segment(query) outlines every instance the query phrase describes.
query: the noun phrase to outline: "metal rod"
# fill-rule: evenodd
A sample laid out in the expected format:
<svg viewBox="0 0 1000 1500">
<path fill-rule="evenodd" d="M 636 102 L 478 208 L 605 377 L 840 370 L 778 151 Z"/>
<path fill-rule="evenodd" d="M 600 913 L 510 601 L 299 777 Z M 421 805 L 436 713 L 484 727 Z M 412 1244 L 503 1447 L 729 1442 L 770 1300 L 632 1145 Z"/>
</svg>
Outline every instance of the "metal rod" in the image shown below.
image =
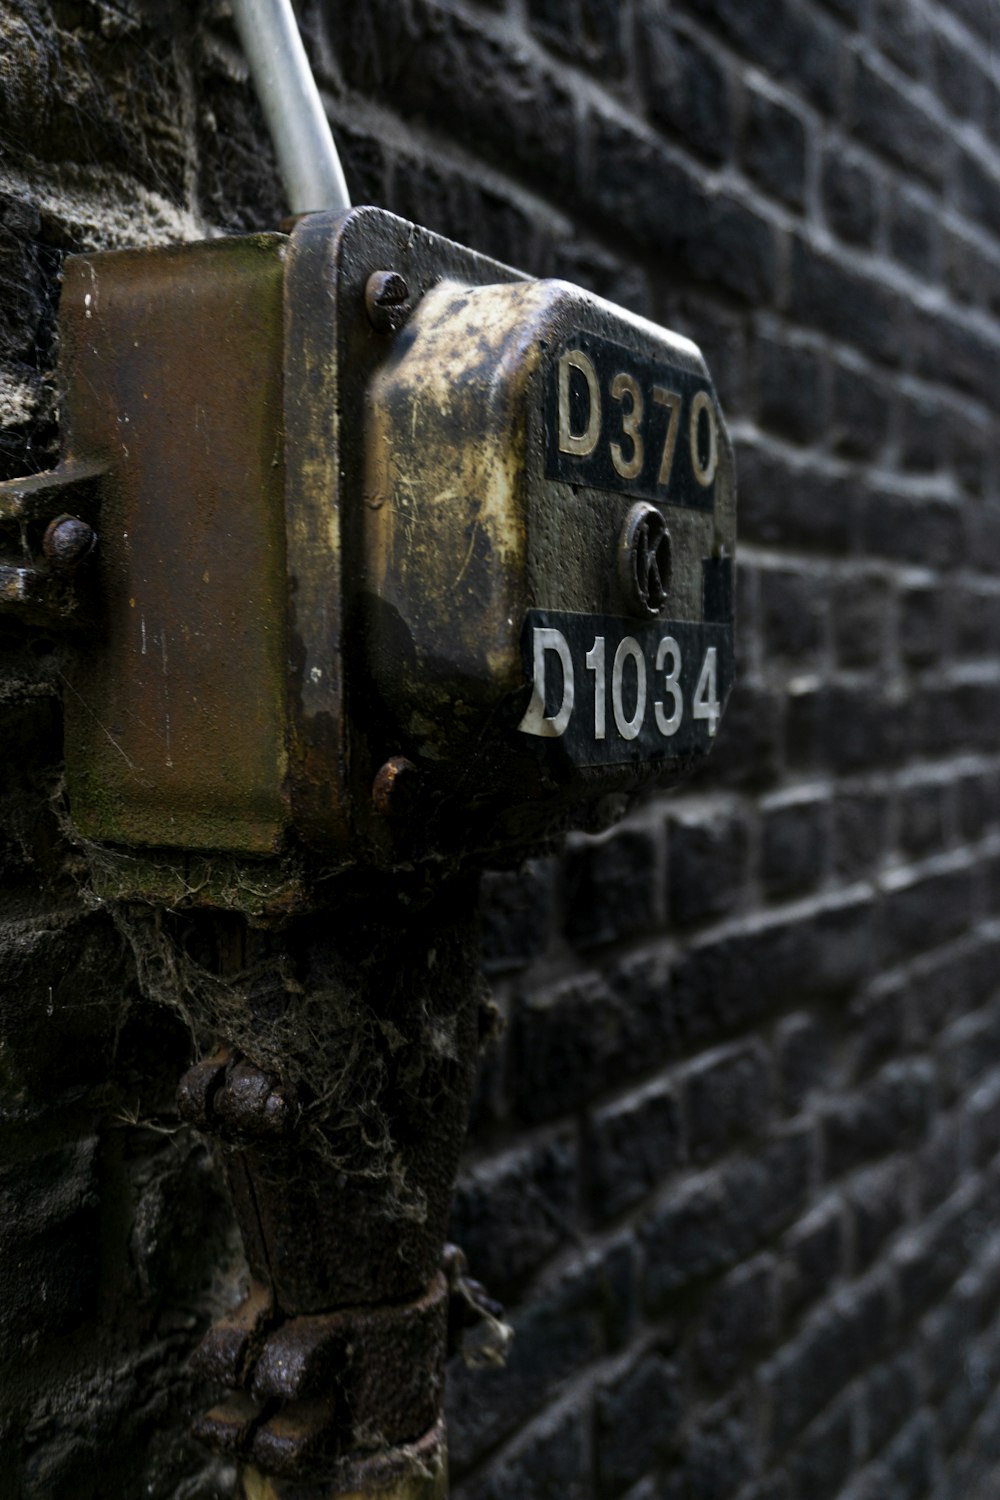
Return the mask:
<svg viewBox="0 0 1000 1500">
<path fill-rule="evenodd" d="M 337 150 L 304 47 L 290 0 L 233 0 L 234 20 L 269 127 L 291 211 L 296 214 L 322 210 L 347 210 L 350 206 L 350 199 Z"/>
</svg>

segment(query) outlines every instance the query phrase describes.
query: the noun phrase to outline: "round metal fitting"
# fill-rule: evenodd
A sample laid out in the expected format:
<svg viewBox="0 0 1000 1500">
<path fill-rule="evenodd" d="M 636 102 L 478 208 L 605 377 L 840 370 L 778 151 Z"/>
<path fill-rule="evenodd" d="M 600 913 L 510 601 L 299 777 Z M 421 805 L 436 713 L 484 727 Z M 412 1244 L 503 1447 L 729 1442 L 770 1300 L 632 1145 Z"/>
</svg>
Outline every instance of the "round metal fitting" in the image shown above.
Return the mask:
<svg viewBox="0 0 1000 1500">
<path fill-rule="evenodd" d="M 373 781 L 372 800 L 376 812 L 383 817 L 399 817 L 407 812 L 413 800 L 418 773 L 413 763 L 405 757 L 397 755 L 390 758 L 381 766 Z"/>
<path fill-rule="evenodd" d="M 672 553 L 670 536 L 665 522 L 659 510 L 651 504 L 641 502 L 634 505 L 628 512 L 618 545 L 618 575 L 628 608 L 639 617 L 656 617 L 661 613 L 668 599 L 671 577 Z"/>
<path fill-rule="evenodd" d="M 372 326 L 379 332 L 385 334 L 395 333 L 405 324 L 411 312 L 409 287 L 403 276 L 393 271 L 376 271 L 369 276 L 365 288 L 365 301 L 367 313 Z"/>
<path fill-rule="evenodd" d="M 91 526 L 78 518 L 68 515 L 61 515 L 51 522 L 45 532 L 42 545 L 44 555 L 55 567 L 68 570 L 76 567 L 92 552 L 96 544 L 96 534 Z"/>
</svg>

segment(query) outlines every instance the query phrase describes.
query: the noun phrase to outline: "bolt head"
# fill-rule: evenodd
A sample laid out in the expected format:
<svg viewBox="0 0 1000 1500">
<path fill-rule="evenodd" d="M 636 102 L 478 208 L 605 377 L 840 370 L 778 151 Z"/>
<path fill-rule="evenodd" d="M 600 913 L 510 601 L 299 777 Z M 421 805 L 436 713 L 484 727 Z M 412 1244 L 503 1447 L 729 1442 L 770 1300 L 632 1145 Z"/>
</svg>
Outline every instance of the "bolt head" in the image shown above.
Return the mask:
<svg viewBox="0 0 1000 1500">
<path fill-rule="evenodd" d="M 96 544 L 96 534 L 91 526 L 80 519 L 64 514 L 51 522 L 46 530 L 43 540 L 43 554 L 54 567 L 66 570 L 74 569 L 92 552 Z"/>
<path fill-rule="evenodd" d="M 397 332 L 407 322 L 411 309 L 409 286 L 401 274 L 393 271 L 376 271 L 369 276 L 365 289 L 365 301 L 367 313 L 372 326 L 380 333 L 389 334 Z"/>
</svg>

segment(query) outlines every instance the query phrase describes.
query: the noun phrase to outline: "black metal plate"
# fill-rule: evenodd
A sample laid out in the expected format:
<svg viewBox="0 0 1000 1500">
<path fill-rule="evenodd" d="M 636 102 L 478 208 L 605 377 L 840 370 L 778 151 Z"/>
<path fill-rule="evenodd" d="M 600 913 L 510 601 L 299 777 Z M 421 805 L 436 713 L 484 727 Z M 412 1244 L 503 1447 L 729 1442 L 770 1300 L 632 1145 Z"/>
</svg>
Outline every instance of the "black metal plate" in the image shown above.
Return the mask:
<svg viewBox="0 0 1000 1500">
<path fill-rule="evenodd" d="M 521 647 L 526 676 L 535 684 L 535 692 L 518 730 L 544 744 L 556 745 L 577 766 L 596 766 L 665 760 L 709 751 L 734 678 L 732 624 L 661 620 L 649 624 L 603 615 L 531 610 L 524 620 Z"/>
<path fill-rule="evenodd" d="M 549 357 L 545 381 L 546 475 L 566 483 L 632 495 L 662 504 L 711 511 L 714 506 L 715 480 L 712 452 L 718 455 L 720 442 L 716 402 L 711 384 L 706 378 L 590 333 L 575 332 Z M 692 425 L 693 403 L 698 400 L 699 410 Z"/>
</svg>

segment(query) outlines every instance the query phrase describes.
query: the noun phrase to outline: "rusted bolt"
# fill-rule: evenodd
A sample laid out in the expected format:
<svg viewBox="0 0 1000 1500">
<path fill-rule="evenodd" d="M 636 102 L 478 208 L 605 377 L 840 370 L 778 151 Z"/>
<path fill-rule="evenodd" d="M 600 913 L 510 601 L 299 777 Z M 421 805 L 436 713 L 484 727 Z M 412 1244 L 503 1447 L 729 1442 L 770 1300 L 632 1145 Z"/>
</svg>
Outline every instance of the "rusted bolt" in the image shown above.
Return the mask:
<svg viewBox="0 0 1000 1500">
<path fill-rule="evenodd" d="M 403 756 L 393 756 L 382 765 L 374 778 L 372 790 L 372 800 L 376 812 L 383 817 L 397 817 L 408 809 L 411 804 L 418 774 L 417 769 L 411 761 Z"/>
<path fill-rule="evenodd" d="M 43 554 L 53 566 L 61 569 L 70 570 L 78 566 L 93 550 L 96 544 L 96 534 L 91 526 L 78 518 L 68 515 L 62 515 L 53 520 L 46 529 L 43 540 Z"/>
<path fill-rule="evenodd" d="M 372 326 L 380 333 L 389 334 L 397 332 L 405 323 L 410 313 L 410 290 L 403 276 L 393 271 L 376 271 L 369 276 L 365 289 L 365 300 L 367 313 Z"/>
<path fill-rule="evenodd" d="M 229 1068 L 223 1085 L 212 1098 L 211 1105 L 214 1119 L 238 1134 L 262 1140 L 277 1138 L 289 1134 L 296 1118 L 291 1104 L 282 1087 L 245 1058 Z"/>
<path fill-rule="evenodd" d="M 618 550 L 618 564 L 619 578 L 629 609 L 641 618 L 659 615 L 668 598 L 671 573 L 671 540 L 664 520 L 658 509 L 650 504 L 638 503 L 629 510 L 621 535 Z"/>
</svg>

